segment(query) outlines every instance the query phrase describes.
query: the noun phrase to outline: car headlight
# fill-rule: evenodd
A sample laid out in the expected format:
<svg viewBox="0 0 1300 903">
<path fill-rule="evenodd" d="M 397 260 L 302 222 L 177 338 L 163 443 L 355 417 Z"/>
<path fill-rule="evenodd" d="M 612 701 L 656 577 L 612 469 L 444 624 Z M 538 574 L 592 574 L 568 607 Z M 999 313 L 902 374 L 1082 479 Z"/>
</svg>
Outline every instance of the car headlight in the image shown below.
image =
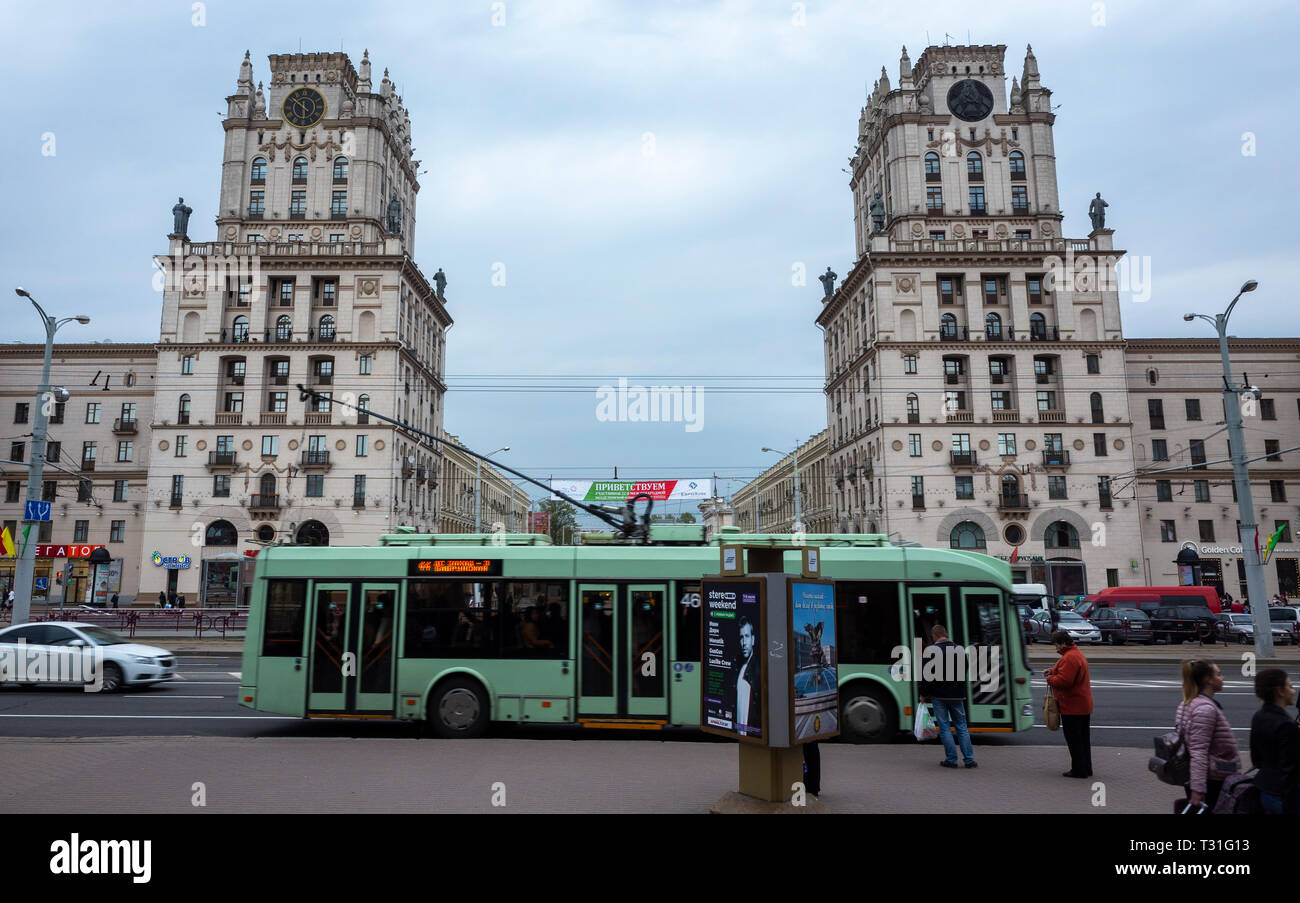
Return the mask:
<svg viewBox="0 0 1300 903">
<path fill-rule="evenodd" d="M 149 656 L 133 655 L 130 657 L 134 662 L 142 664 L 155 664 L 155 659 Z"/>
</svg>

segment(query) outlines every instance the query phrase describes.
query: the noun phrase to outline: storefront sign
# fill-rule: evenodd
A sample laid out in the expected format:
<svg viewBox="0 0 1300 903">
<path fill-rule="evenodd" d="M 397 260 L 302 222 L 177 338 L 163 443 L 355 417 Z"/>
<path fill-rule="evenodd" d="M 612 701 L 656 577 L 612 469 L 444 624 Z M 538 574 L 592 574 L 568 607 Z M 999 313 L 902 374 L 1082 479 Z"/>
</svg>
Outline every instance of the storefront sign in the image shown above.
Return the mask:
<svg viewBox="0 0 1300 903">
<path fill-rule="evenodd" d="M 36 549 L 36 558 L 89 558 L 93 550 L 105 548 L 101 545 L 81 544 L 54 545 L 50 544 L 37 544 Z"/>
<path fill-rule="evenodd" d="M 1225 554 L 1238 556 L 1242 555 L 1242 546 L 1200 546 L 1199 553 L 1203 555 L 1212 554 Z M 1296 554 L 1297 550 L 1295 547 L 1284 547 L 1279 545 L 1274 548 L 1273 554 Z"/>
<path fill-rule="evenodd" d="M 159 551 L 154 551 L 152 555 L 152 563 L 157 567 L 162 567 L 166 569 L 187 569 L 191 567 L 192 559 L 188 556 L 178 556 L 164 557 Z"/>
</svg>

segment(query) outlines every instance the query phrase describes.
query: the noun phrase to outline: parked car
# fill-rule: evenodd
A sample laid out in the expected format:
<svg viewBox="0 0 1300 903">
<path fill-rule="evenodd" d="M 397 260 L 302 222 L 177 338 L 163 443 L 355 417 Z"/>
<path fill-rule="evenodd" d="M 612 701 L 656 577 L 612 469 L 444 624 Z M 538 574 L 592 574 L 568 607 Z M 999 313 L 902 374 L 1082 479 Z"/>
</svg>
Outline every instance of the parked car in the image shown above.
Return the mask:
<svg viewBox="0 0 1300 903">
<path fill-rule="evenodd" d="M 1053 611 L 1039 611 L 1034 614 L 1033 621 L 1034 639 L 1049 643 L 1053 629 L 1065 630 L 1076 643 L 1087 643 L 1098 644 L 1102 641 L 1101 634 L 1096 626 L 1073 611 L 1056 611 L 1057 623 L 1053 628 L 1052 621 Z"/>
<path fill-rule="evenodd" d="M 1158 601 L 1163 605 L 1203 604 L 1210 609 L 1211 613 L 1218 613 L 1221 607 L 1218 592 L 1213 586 L 1139 586 L 1107 587 L 1085 598 L 1085 602 L 1100 603 L 1123 600 Z M 1147 611 L 1147 605 L 1140 605 L 1128 607 L 1141 607 Z"/>
<path fill-rule="evenodd" d="M 1154 636 L 1151 626 L 1151 622 L 1146 613 L 1138 609 L 1118 608 L 1101 608 L 1090 620 L 1101 631 L 1102 641 L 1117 645 L 1128 643 L 1137 643 L 1150 644 L 1154 642 Z"/>
<path fill-rule="evenodd" d="M 1218 638 L 1215 615 L 1207 606 L 1190 604 L 1160 606 L 1150 617 L 1155 642 L 1163 640 L 1168 643 L 1180 643 L 1206 636 L 1212 641 Z"/>
<path fill-rule="evenodd" d="M 100 649 L 103 655 L 103 674 L 101 692 L 111 692 L 123 686 L 153 684 L 174 678 L 175 656 L 166 649 L 134 643 L 98 625 L 74 622 L 45 623 L 32 622 L 12 626 L 0 631 L 0 648 L 23 645 L 29 658 L 35 650 L 48 648 L 53 652 L 69 648 Z M 50 679 L 52 683 L 61 675 L 55 672 Z"/>
<path fill-rule="evenodd" d="M 1275 624 L 1281 624 L 1289 630 L 1294 631 L 1300 631 L 1300 612 L 1295 608 L 1284 606 L 1270 606 L 1268 610 L 1271 621 Z"/>
</svg>

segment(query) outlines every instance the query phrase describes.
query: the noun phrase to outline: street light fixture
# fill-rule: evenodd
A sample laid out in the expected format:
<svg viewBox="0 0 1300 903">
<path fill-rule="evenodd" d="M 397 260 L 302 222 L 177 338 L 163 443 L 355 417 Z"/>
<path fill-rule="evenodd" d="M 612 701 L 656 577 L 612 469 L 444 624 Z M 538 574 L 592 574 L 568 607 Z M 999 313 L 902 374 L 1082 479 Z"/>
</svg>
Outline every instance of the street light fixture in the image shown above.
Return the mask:
<svg viewBox="0 0 1300 903">
<path fill-rule="evenodd" d="M 1272 656 L 1274 651 L 1271 624 L 1265 593 L 1264 573 L 1256 545 L 1257 526 L 1255 517 L 1243 431 L 1239 393 L 1252 392 L 1258 397 L 1258 390 L 1246 385 L 1235 385 L 1232 380 L 1227 337 L 1228 321 L 1241 296 L 1258 288 L 1257 280 L 1246 281 L 1223 313 L 1212 316 L 1196 313 L 1184 314 L 1184 320 L 1202 319 L 1214 325 L 1218 335 L 1223 375 L 1223 403 L 1239 510 L 1239 539 L 1247 584 L 1247 597 L 1251 604 L 1257 655 Z"/>
<path fill-rule="evenodd" d="M 14 289 L 18 296 L 29 300 L 40 315 L 46 334 L 41 379 L 38 387 L 36 411 L 33 428 L 27 499 L 34 502 L 42 498 L 43 471 L 46 449 L 46 435 L 48 423 L 48 403 L 56 399 L 49 382 L 54 335 L 61 326 L 74 321 L 82 325 L 89 325 L 90 317 L 83 315 L 59 319 L 49 316 L 35 299 L 26 289 L 19 286 Z M 29 620 L 33 591 L 35 556 L 35 544 L 30 541 L 30 529 L 37 521 L 28 521 L 24 510 L 25 534 L 16 568 L 14 589 L 15 597 L 11 623 L 20 623 Z M 64 393 L 60 390 L 60 400 Z"/>
<path fill-rule="evenodd" d="M 803 528 L 801 517 L 800 493 L 798 467 L 798 445 L 793 451 L 787 454 L 793 454 L 794 501 L 794 532 L 801 532 Z M 764 446 L 761 451 L 775 453 L 783 455 L 788 453 Z M 756 509 L 756 525 L 757 523 L 757 507 Z M 757 503 L 757 493 L 755 497 Z"/>
<path fill-rule="evenodd" d="M 476 458 L 476 475 L 475 494 L 476 506 L 475 529 L 476 534 L 481 532 L 481 474 L 482 458 Z M 489 457 L 497 453 L 511 450 L 509 445 L 489 453 L 484 457 Z"/>
</svg>

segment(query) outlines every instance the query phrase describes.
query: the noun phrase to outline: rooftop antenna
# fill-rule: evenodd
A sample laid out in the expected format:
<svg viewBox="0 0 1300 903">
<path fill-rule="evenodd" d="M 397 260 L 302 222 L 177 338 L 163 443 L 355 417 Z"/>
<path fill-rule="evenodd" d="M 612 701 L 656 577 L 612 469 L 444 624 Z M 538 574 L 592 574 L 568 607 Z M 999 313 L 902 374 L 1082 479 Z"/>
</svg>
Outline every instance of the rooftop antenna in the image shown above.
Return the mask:
<svg viewBox="0 0 1300 903">
<path fill-rule="evenodd" d="M 952 36 L 946 32 L 944 34 L 944 46 L 950 46 L 949 42 Z"/>
</svg>

